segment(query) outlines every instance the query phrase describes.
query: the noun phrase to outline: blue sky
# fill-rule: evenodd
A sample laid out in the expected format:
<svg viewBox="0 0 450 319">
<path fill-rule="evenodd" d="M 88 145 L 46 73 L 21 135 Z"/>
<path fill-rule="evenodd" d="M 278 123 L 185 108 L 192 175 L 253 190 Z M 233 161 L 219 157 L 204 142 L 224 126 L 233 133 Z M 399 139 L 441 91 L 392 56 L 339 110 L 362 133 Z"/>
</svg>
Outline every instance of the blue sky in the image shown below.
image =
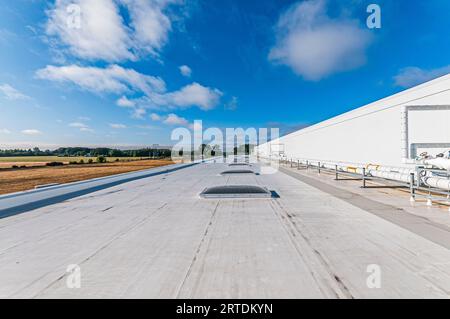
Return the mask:
<svg viewBox="0 0 450 319">
<path fill-rule="evenodd" d="M 317 0 L 300 1 L 208 0 L 68 0 L 52 1 L 24 0 L 10 1 L 2 0 L 0 8 L 0 148 L 36 146 L 44 148 L 68 145 L 101 145 L 116 146 L 170 144 L 171 130 L 179 126 L 191 127 L 194 120 L 203 120 L 205 127 L 279 127 L 284 132 L 320 121 L 450 72 L 448 53 L 450 49 L 450 2 L 442 0 L 411 1 Z M 381 7 L 381 29 L 368 29 L 366 7 L 373 2 Z"/>
</svg>

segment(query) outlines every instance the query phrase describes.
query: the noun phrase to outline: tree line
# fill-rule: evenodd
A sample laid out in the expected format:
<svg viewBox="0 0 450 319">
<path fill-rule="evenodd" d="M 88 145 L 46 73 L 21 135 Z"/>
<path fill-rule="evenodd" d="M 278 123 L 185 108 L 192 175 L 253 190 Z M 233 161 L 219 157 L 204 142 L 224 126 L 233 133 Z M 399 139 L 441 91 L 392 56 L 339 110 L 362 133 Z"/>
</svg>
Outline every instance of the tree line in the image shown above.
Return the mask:
<svg viewBox="0 0 450 319">
<path fill-rule="evenodd" d="M 132 150 L 123 150 L 107 148 L 96 148 L 74 147 L 64 147 L 53 150 L 41 150 L 36 147 L 36 148 L 24 150 L 25 149 L 18 149 L 0 150 L 0 157 L 11 157 L 34 156 L 47 156 L 70 157 L 96 157 L 100 156 L 111 157 L 145 157 L 156 158 L 171 157 L 171 149 L 163 149 L 147 148 Z"/>
</svg>

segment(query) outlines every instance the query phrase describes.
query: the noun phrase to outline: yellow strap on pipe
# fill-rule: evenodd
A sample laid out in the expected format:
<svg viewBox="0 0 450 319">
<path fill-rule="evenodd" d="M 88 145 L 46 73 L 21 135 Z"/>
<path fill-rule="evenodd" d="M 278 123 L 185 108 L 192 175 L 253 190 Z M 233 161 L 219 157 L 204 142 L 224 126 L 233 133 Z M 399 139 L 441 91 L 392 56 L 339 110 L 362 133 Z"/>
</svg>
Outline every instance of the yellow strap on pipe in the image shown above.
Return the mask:
<svg viewBox="0 0 450 319">
<path fill-rule="evenodd" d="M 357 173 L 357 168 L 355 167 L 347 167 L 347 170 L 348 172 Z"/>
</svg>

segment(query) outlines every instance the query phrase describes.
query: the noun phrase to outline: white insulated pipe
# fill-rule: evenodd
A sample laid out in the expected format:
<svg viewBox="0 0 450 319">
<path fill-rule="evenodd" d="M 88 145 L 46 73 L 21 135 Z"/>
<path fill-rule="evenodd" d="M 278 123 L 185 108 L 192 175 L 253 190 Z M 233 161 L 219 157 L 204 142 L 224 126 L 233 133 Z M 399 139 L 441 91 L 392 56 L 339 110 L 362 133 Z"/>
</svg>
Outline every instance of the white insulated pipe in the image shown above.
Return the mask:
<svg viewBox="0 0 450 319">
<path fill-rule="evenodd" d="M 316 160 L 299 160 L 299 163 L 303 165 L 309 164 L 320 163 L 321 167 L 332 169 L 337 169 L 342 172 L 345 172 L 359 174 L 363 174 L 365 167 L 365 175 L 370 176 L 409 183 L 410 181 L 410 174 L 415 172 L 413 168 L 398 168 L 375 165 L 372 164 L 368 165 L 364 165 L 351 163 L 333 162 L 323 162 Z"/>
<path fill-rule="evenodd" d="M 410 181 L 410 174 L 392 172 L 382 171 L 369 171 L 371 176 L 388 179 L 391 180 L 400 181 L 405 183 L 409 183 Z"/>
<path fill-rule="evenodd" d="M 399 181 L 408 184 L 410 183 L 411 174 L 416 174 L 415 168 L 401 167 L 391 167 L 371 164 L 365 165 L 350 163 L 314 160 L 298 159 L 291 159 L 295 162 L 304 165 L 320 164 L 321 167 L 333 170 L 338 168 L 338 171 L 359 174 L 363 174 L 363 168 L 365 168 L 365 172 L 367 176 L 371 176 L 395 181 Z M 435 176 L 429 177 L 420 177 L 423 183 L 428 186 L 450 191 L 450 178 L 437 177 Z M 263 158 L 265 157 L 261 156 L 259 157 Z"/>
<path fill-rule="evenodd" d="M 440 169 L 444 169 L 448 171 L 450 171 L 450 159 L 442 158 L 435 158 L 431 159 L 425 159 L 421 162 L 426 165 L 430 165 L 436 167 Z"/>
<path fill-rule="evenodd" d="M 448 191 L 450 191 L 450 179 L 441 178 L 435 177 L 423 177 L 422 179 L 425 184 L 429 186 L 441 189 Z"/>
</svg>

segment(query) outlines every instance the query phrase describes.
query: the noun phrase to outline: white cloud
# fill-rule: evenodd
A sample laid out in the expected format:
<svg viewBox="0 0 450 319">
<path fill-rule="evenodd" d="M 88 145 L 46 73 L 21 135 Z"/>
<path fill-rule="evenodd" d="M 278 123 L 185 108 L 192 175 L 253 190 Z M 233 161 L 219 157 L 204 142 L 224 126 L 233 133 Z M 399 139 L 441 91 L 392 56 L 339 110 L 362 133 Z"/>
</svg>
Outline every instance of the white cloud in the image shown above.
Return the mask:
<svg viewBox="0 0 450 319">
<path fill-rule="evenodd" d="M 131 114 L 132 118 L 137 119 L 144 119 L 145 114 L 146 116 L 146 110 L 144 108 L 136 107 L 138 108 L 134 108 Z"/>
<path fill-rule="evenodd" d="M 75 123 L 70 123 L 69 126 L 75 128 L 87 128 L 88 126 L 86 124 L 78 122 L 73 122 Z"/>
<path fill-rule="evenodd" d="M 47 12 L 48 20 L 46 31 L 49 36 L 55 36 L 69 49 L 70 53 L 76 56 L 87 59 L 100 59 L 108 61 L 119 61 L 127 59 L 135 59 L 134 54 L 128 50 L 131 43 L 128 32 L 123 24 L 123 20 L 120 14 L 117 6 L 113 0 L 57 0 L 53 8 Z M 79 5 L 81 16 L 79 17 L 80 27 L 70 25 L 70 21 L 74 21 L 74 12 L 68 12 L 69 5 Z"/>
<path fill-rule="evenodd" d="M 10 85 L 8 84 L 3 84 L 1 85 L 0 86 L 0 94 L 3 95 L 6 99 L 11 100 L 26 100 L 31 98 L 22 93 Z"/>
<path fill-rule="evenodd" d="M 86 127 L 84 127 L 80 128 L 80 131 L 83 132 L 94 133 L 94 130 L 90 128 Z"/>
<path fill-rule="evenodd" d="M 186 65 L 183 65 L 179 67 L 180 72 L 183 76 L 187 77 L 191 77 L 192 73 L 192 71 L 190 67 Z"/>
<path fill-rule="evenodd" d="M 85 90 L 99 94 L 102 93 L 140 95 L 140 97 L 130 98 L 124 95 L 117 100 L 116 104 L 121 107 L 131 108 L 131 114 L 133 118 L 142 119 L 148 109 L 169 111 L 181 108 L 197 107 L 206 111 L 212 109 L 218 105 L 223 94 L 220 90 L 213 88 L 206 87 L 198 83 L 193 83 L 173 92 L 167 92 L 165 83 L 161 78 L 147 75 L 138 72 L 132 69 L 126 69 L 117 65 L 111 65 L 105 68 L 93 67 L 84 67 L 76 65 L 71 65 L 67 66 L 48 66 L 36 72 L 36 78 L 43 79 L 63 83 L 71 83 Z"/>
<path fill-rule="evenodd" d="M 121 98 L 117 100 L 116 104 L 121 107 L 129 108 L 133 108 L 134 107 L 136 103 L 133 101 L 129 100 L 126 96 L 122 96 Z"/>
<path fill-rule="evenodd" d="M 215 107 L 219 102 L 223 94 L 220 90 L 207 87 L 201 85 L 197 83 L 193 83 L 188 85 L 177 91 L 169 93 L 163 94 L 155 94 L 151 95 L 151 101 L 156 105 L 161 106 L 165 106 L 170 108 L 177 107 L 184 108 L 193 106 L 197 106 L 203 110 L 209 110 Z"/>
<path fill-rule="evenodd" d="M 76 128 L 77 128 L 82 132 L 88 132 L 92 133 L 95 131 L 87 125 L 83 123 L 79 122 L 74 122 L 69 124 L 69 127 Z"/>
<path fill-rule="evenodd" d="M 77 118 L 81 121 L 91 121 L 91 118 L 83 116 L 81 116 Z"/>
<path fill-rule="evenodd" d="M 164 120 L 163 123 L 170 125 L 176 125 L 187 126 L 189 123 L 186 119 L 177 115 L 172 113 L 173 114 L 169 114 Z"/>
<path fill-rule="evenodd" d="M 164 124 L 172 126 L 181 126 L 188 127 L 192 129 L 193 128 L 195 124 L 193 123 L 188 123 L 190 122 L 186 119 L 177 115 L 177 114 L 172 113 L 165 116 L 160 115 L 155 113 L 151 113 L 150 118 L 154 121 L 158 121 L 163 123 Z"/>
<path fill-rule="evenodd" d="M 113 123 L 112 123 L 108 125 L 110 126 L 110 127 L 114 129 L 123 129 L 127 128 L 127 126 L 123 124 Z"/>
<path fill-rule="evenodd" d="M 133 99 L 123 96 L 116 101 L 117 105 L 134 109 L 134 117 L 141 118 L 145 113 L 145 109 L 172 109 L 196 106 L 203 110 L 209 110 L 215 107 L 219 102 L 223 94 L 220 90 L 203 86 L 197 83 L 193 83 L 173 92 L 166 92 L 166 87 L 165 83 L 161 78 L 147 75 L 138 72 L 132 69 L 126 69 L 116 65 L 111 65 L 105 69 L 96 67 L 85 67 L 73 65 L 59 67 L 55 66 L 49 66 L 36 72 L 36 78 L 64 83 L 68 82 L 76 85 L 83 89 L 96 93 L 111 93 L 115 94 L 128 93 L 134 93 L 143 94 L 144 96 Z"/>
<path fill-rule="evenodd" d="M 161 78 L 140 73 L 132 69 L 122 67 L 114 63 L 130 60 L 136 61 L 145 56 L 152 56 L 158 58 L 162 49 L 168 42 L 173 23 L 178 23 L 188 16 L 186 11 L 174 13 L 173 6 L 187 7 L 185 0 L 56 0 L 47 13 L 46 38 L 53 51 L 58 54 L 61 62 L 68 60 L 67 54 L 89 61 L 105 61 L 112 64 L 105 67 L 92 67 L 77 65 L 54 66 L 50 65 L 36 72 L 36 78 L 62 83 L 71 83 L 84 90 L 99 94 L 106 93 L 121 96 L 116 102 L 117 106 L 129 108 L 132 118 L 143 119 L 148 109 L 163 110 L 171 110 L 196 106 L 204 110 L 212 109 L 219 103 L 222 94 L 220 90 L 203 86 L 196 82 L 172 92 L 167 92 L 166 85 Z M 185 76 L 189 77 L 193 71 L 185 65 L 180 67 L 180 72 Z M 72 22 L 77 22 L 77 12 L 67 9 L 80 8 L 79 27 Z"/>
<path fill-rule="evenodd" d="M 142 74 L 132 69 L 126 69 L 116 65 L 111 65 L 106 68 L 90 67 L 85 67 L 73 65 L 59 67 L 55 66 L 49 66 L 36 72 L 37 78 L 60 82 L 71 82 L 86 90 L 96 93 L 106 92 L 109 93 L 122 93 L 130 91 L 138 91 L 146 94 L 150 94 L 155 91 L 160 92 L 165 91 L 165 82 L 160 78 Z"/>
<path fill-rule="evenodd" d="M 121 0 L 126 6 L 128 8 L 131 19 L 131 27 L 133 28 L 132 37 L 134 49 L 138 51 L 142 51 L 157 55 L 158 51 L 168 42 L 168 34 L 172 28 L 170 19 L 163 11 L 169 3 L 175 3 L 174 1 L 162 0 Z"/>
<path fill-rule="evenodd" d="M 398 74 L 394 77 L 395 85 L 405 88 L 409 88 L 423 83 L 434 79 L 450 73 L 450 66 L 446 66 L 441 68 L 433 69 L 428 70 L 417 67 L 409 67 L 401 69 Z"/>
<path fill-rule="evenodd" d="M 35 136 L 37 135 L 41 135 L 42 133 L 41 131 L 34 129 L 25 129 L 27 130 L 22 130 L 21 133 L 25 135 Z"/>
<path fill-rule="evenodd" d="M 367 30 L 360 27 L 358 21 L 345 18 L 332 18 L 327 15 L 326 0 L 310 0 L 303 2 L 299 2 L 290 7 L 280 18 L 276 27 L 277 43 L 268 56 L 271 61 L 289 66 L 297 74 L 303 76 L 306 80 L 317 81 L 335 73 L 347 71 L 362 66 L 366 61 L 365 50 L 371 42 L 371 33 Z"/>
<path fill-rule="evenodd" d="M 180 5 L 183 1 L 161 0 L 57 0 L 55 5 L 47 13 L 48 19 L 46 31 L 55 50 L 64 49 L 73 55 L 88 60 L 104 60 L 110 62 L 117 62 L 125 60 L 136 60 L 142 55 L 149 53 L 155 57 L 168 41 L 168 35 L 172 28 L 170 18 L 164 12 L 167 7 L 172 4 Z M 77 12 L 68 10 L 70 5 L 79 6 L 81 15 L 77 16 Z M 122 18 L 121 11 L 130 17 L 129 23 Z M 79 27 L 72 22 L 79 22 Z"/>
<path fill-rule="evenodd" d="M 0 134 L 11 134 L 11 131 L 7 130 L 9 129 L 3 128 L 1 129 L 0 130 Z"/>
<path fill-rule="evenodd" d="M 152 113 L 150 116 L 151 120 L 154 121 L 161 121 L 161 116 L 155 113 Z"/>
</svg>

